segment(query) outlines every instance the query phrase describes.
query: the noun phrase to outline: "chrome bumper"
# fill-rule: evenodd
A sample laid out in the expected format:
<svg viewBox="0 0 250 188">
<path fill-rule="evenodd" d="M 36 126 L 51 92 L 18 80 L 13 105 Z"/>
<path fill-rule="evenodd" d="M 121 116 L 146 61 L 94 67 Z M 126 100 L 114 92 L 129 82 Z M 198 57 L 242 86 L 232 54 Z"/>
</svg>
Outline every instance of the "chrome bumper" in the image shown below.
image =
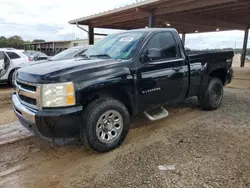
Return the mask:
<svg viewBox="0 0 250 188">
<path fill-rule="evenodd" d="M 12 97 L 13 107 L 14 111 L 16 114 L 16 115 L 20 116 L 29 121 L 33 123 L 35 123 L 35 112 L 37 112 L 21 104 L 16 94 L 13 94 Z"/>
</svg>

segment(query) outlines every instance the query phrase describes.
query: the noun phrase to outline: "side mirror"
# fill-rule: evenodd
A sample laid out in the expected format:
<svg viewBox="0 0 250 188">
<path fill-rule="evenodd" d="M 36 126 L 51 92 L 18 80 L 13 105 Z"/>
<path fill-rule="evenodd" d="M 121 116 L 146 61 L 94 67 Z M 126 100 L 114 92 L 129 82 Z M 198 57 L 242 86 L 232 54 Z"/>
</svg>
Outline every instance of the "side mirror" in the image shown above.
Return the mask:
<svg viewBox="0 0 250 188">
<path fill-rule="evenodd" d="M 147 54 L 148 58 L 153 59 L 159 59 L 161 56 L 161 50 L 156 48 L 150 48 L 149 50 L 148 48 L 148 53 Z"/>
<path fill-rule="evenodd" d="M 141 55 L 140 60 L 142 63 L 149 62 L 156 59 L 160 59 L 161 57 L 161 50 L 156 48 L 150 48 L 152 49 L 148 49 L 147 54 L 145 54 Z"/>
</svg>

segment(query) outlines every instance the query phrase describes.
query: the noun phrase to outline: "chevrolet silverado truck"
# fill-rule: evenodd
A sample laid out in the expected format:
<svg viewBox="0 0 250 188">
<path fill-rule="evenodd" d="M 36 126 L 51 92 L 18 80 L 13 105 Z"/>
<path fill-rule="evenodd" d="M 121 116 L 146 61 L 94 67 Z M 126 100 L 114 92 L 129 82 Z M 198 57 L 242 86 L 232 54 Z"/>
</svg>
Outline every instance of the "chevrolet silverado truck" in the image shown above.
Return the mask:
<svg viewBox="0 0 250 188">
<path fill-rule="evenodd" d="M 57 144 L 69 144 L 76 139 L 92 150 L 98 152 L 106 152 L 118 147 L 122 144 L 130 128 L 130 117 L 143 114 L 150 120 L 154 121 L 168 116 L 168 111 L 164 108 L 167 104 L 179 102 L 196 95 L 201 108 L 207 110 L 215 110 L 220 106 L 223 96 L 223 86 L 231 82 L 233 73 L 232 66 L 233 51 L 202 51 L 186 54 L 182 41 L 175 29 L 150 28 L 134 30 L 108 36 L 85 52 L 81 58 L 75 59 L 54 61 L 27 66 L 18 70 L 16 80 L 16 90 L 12 97 L 14 111 L 21 124 L 41 138 Z"/>
</svg>

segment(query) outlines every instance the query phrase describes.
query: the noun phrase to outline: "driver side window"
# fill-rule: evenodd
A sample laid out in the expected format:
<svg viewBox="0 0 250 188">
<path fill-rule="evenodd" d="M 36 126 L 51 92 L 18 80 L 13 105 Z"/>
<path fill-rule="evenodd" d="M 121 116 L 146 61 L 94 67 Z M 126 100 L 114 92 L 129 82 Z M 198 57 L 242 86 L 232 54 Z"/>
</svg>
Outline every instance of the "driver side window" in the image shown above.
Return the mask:
<svg viewBox="0 0 250 188">
<path fill-rule="evenodd" d="M 151 48 L 159 49 L 161 53 L 161 56 L 156 59 L 157 58 L 152 59 L 153 61 L 156 60 L 164 60 L 180 58 L 179 57 L 178 53 L 177 49 L 178 49 L 174 38 L 172 34 L 169 32 L 160 32 L 162 33 L 158 33 L 152 36 L 147 45 L 146 50 L 147 52 L 149 48 L 150 49 L 153 49 Z"/>
</svg>

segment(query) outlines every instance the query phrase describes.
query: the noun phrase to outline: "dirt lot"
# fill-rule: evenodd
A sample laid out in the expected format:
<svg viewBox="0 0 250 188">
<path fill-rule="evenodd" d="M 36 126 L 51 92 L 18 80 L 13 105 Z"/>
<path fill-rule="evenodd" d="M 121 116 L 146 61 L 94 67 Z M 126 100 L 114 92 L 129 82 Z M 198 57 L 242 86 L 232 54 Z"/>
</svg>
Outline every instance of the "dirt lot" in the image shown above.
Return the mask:
<svg viewBox="0 0 250 188">
<path fill-rule="evenodd" d="M 9 86 L 5 84 L 0 84 L 0 126 L 4 124 L 12 122 L 17 121 L 17 119 L 14 114 L 12 109 L 11 102 L 11 93 L 15 90 Z"/>
<path fill-rule="evenodd" d="M 82 146 L 57 147 L 33 137 L 0 146 L 0 187 L 98 187 L 180 187 L 215 188 L 219 187 L 232 188 L 250 188 L 250 182 L 250 93 L 250 89 L 242 89 L 226 88 L 224 100 L 220 108 L 215 111 L 203 111 L 199 109 L 196 98 L 191 99 L 177 105 L 168 108 L 171 116 L 161 121 L 151 123 L 141 117 L 133 120 L 133 125 L 125 142 L 120 148 L 105 154 L 98 154 L 89 151 Z M 1 116 L 0 124 L 15 122 L 16 119 L 2 120 L 2 116 L 6 117 L 5 112 L 9 113 L 8 117 L 14 116 L 11 112 L 11 105 L 6 101 L 3 110 L 0 110 Z M 158 165 L 174 165 L 175 169 L 168 171 L 159 170 Z M 1 125 L 0 134 L 6 132 L 6 125 Z M 20 126 L 17 122 L 9 126 Z"/>
</svg>

